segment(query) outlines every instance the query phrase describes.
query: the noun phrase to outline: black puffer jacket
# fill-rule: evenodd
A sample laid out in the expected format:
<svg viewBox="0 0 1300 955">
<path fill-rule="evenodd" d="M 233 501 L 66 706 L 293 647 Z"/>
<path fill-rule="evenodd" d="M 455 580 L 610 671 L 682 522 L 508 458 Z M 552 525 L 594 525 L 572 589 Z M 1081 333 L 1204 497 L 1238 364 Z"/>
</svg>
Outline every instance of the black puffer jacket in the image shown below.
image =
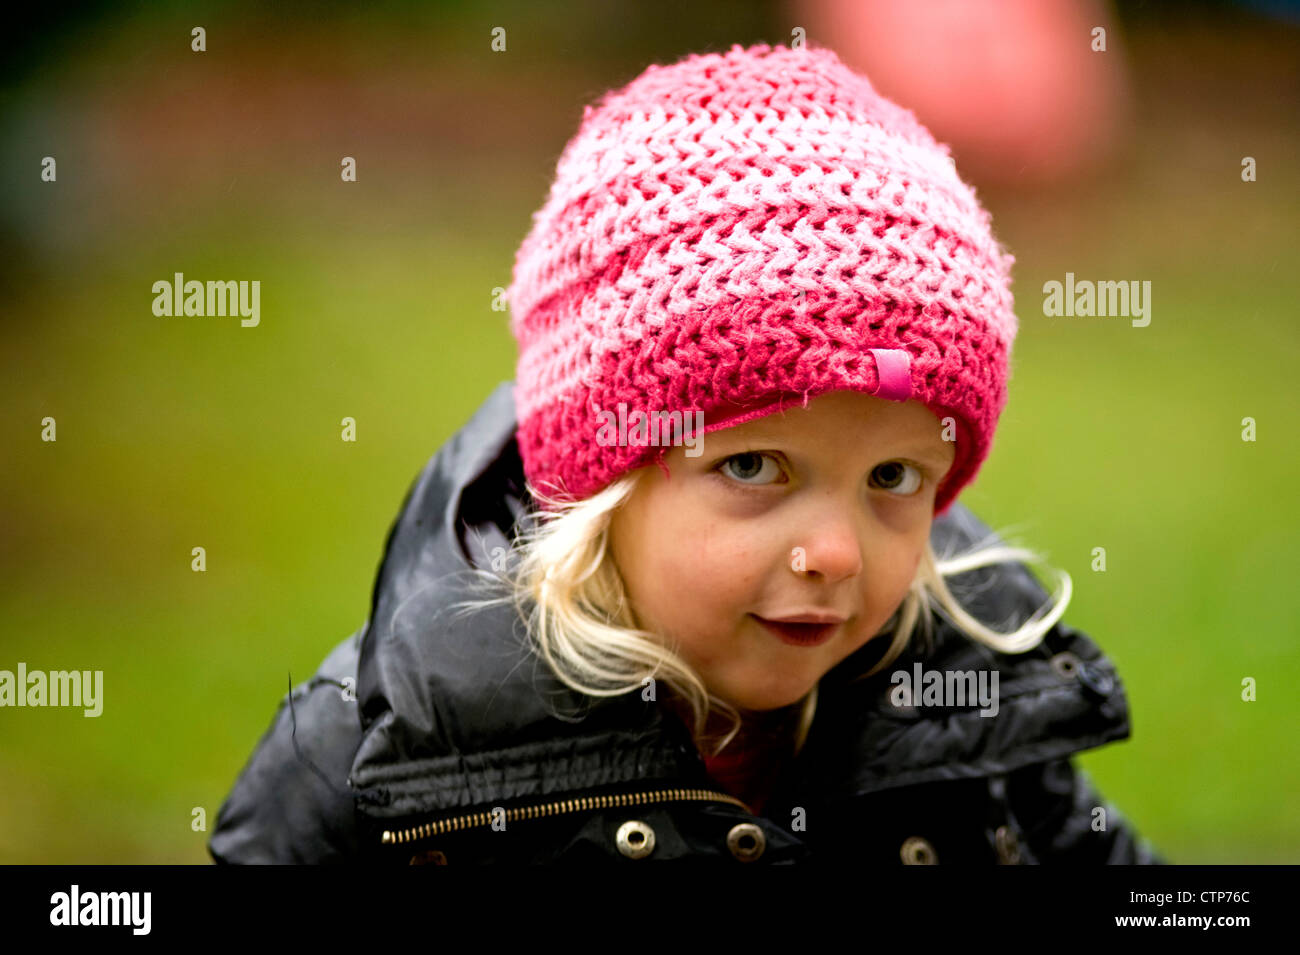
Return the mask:
<svg viewBox="0 0 1300 955">
<path fill-rule="evenodd" d="M 874 864 L 975 863 L 1163 863 L 1069 761 L 1072 754 L 1130 735 L 1126 700 L 1113 666 L 1086 635 L 1059 624 L 1036 650 L 1018 655 L 999 654 L 935 621 L 934 653 L 922 657 L 919 638 L 887 671 L 850 683 L 878 658 L 883 640 L 869 643 L 822 678 L 816 717 L 803 750 L 782 777 L 760 817 L 711 779 L 681 720 L 639 693 L 585 702 L 524 651 L 522 625 L 509 606 L 453 616 L 448 604 L 465 597 L 463 570 L 504 554 L 511 529 L 524 513 L 522 467 L 514 440 L 513 385 L 506 381 L 426 465 L 389 534 L 366 625 L 329 654 L 317 674 L 287 696 L 221 810 L 208 848 L 217 862 L 579 863 L 690 860 L 766 865 L 816 861 Z M 889 674 L 919 661 L 925 669 L 1000 670 L 998 713 L 980 717 L 977 707 L 895 707 Z M 1024 567 L 1003 565 L 949 579 L 976 595 L 962 600 L 974 615 L 997 626 L 1023 622 L 1048 596 Z M 958 503 L 932 526 L 936 552 L 983 537 L 988 529 Z"/>
</svg>

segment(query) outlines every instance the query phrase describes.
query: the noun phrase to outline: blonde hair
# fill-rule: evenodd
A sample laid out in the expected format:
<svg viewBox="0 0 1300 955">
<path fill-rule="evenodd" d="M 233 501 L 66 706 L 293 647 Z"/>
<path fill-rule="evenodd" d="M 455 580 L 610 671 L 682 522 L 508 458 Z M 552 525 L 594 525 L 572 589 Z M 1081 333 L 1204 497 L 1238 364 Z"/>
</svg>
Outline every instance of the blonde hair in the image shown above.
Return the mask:
<svg viewBox="0 0 1300 955">
<path fill-rule="evenodd" d="M 649 679 L 660 679 L 692 711 L 695 739 L 702 737 L 708 717 L 715 710 L 729 715 L 735 724 L 714 752 L 720 752 L 742 727 L 737 709 L 709 692 L 698 673 L 650 632 L 636 627 L 623 582 L 611 555 L 608 542 L 611 516 L 631 496 L 645 471 L 641 469 L 625 474 L 598 493 L 577 502 L 551 501 L 529 486 L 528 493 L 551 504 L 552 512 L 532 512 L 537 519 L 518 533 L 504 573 L 472 568 L 474 574 L 505 590 L 501 596 L 459 602 L 463 612 L 502 602 L 514 604 L 538 653 L 563 683 L 588 697 L 614 697 L 645 688 Z M 1073 590 L 1069 574 L 1060 569 L 1059 598 L 1045 615 L 1042 607 L 1012 633 L 997 632 L 965 611 L 944 578 L 982 567 L 1008 562 L 1043 562 L 1034 551 L 1004 543 L 974 547 L 962 554 L 936 556 L 928 539 L 914 579 L 900 606 L 879 633 L 893 629 L 893 639 L 882 659 L 855 680 L 867 678 L 888 666 L 901 654 L 919 625 L 928 648 L 933 644 L 931 609 L 969 637 L 1002 653 L 1022 653 L 1036 647 L 1065 612 Z M 803 699 L 795 734 L 795 753 L 802 748 L 816 711 L 817 687 Z"/>
</svg>

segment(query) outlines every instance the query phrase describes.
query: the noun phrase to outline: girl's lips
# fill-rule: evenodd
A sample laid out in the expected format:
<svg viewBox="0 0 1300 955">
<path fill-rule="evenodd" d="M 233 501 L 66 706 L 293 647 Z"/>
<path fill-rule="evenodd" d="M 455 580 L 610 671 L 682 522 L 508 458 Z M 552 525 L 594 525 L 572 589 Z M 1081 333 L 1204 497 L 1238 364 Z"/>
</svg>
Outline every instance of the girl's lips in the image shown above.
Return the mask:
<svg viewBox="0 0 1300 955">
<path fill-rule="evenodd" d="M 787 644 L 805 647 L 817 646 L 826 642 L 839 630 L 839 624 L 816 624 L 782 623 L 769 620 L 750 614 L 770 632 Z"/>
</svg>

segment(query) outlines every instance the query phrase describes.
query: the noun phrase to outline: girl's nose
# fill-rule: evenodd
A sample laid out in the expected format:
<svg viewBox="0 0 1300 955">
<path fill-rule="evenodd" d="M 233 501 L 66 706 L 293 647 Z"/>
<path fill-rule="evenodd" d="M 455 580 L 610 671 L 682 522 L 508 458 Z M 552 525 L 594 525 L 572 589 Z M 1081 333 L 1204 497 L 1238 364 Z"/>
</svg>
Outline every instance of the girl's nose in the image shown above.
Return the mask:
<svg viewBox="0 0 1300 955">
<path fill-rule="evenodd" d="M 803 535 L 797 535 L 800 539 L 791 554 L 791 567 L 795 572 L 824 578 L 828 582 L 833 583 L 860 574 L 863 568 L 862 549 L 858 530 L 851 519 L 840 518 L 819 523 L 816 528 Z"/>
</svg>

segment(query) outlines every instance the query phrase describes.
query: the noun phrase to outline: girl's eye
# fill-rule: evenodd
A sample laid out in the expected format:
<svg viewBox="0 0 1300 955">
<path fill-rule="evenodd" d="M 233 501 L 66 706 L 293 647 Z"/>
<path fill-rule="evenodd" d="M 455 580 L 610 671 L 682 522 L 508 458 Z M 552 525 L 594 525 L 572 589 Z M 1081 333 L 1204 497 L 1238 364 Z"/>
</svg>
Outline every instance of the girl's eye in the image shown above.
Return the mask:
<svg viewBox="0 0 1300 955">
<path fill-rule="evenodd" d="M 745 452 L 728 457 L 717 468 L 740 483 L 757 486 L 775 483 L 782 472 L 776 458 L 771 455 L 757 452 Z M 900 461 L 893 461 L 876 467 L 872 473 L 873 481 L 880 487 L 900 497 L 913 495 L 921 488 L 925 475 L 918 467 Z"/>
<path fill-rule="evenodd" d="M 901 462 L 894 461 L 881 465 L 874 469 L 873 476 L 879 476 L 880 486 L 889 491 L 898 491 L 898 496 L 907 496 L 913 494 L 920 488 L 923 478 L 922 473 L 914 466 Z"/>
<path fill-rule="evenodd" d="M 772 483 L 771 480 L 763 481 L 755 479 L 765 476 L 772 479 L 781 473 L 775 459 L 770 455 L 753 452 L 747 452 L 734 455 L 724 460 L 718 468 L 742 483 L 751 484 L 761 484 Z"/>
</svg>

